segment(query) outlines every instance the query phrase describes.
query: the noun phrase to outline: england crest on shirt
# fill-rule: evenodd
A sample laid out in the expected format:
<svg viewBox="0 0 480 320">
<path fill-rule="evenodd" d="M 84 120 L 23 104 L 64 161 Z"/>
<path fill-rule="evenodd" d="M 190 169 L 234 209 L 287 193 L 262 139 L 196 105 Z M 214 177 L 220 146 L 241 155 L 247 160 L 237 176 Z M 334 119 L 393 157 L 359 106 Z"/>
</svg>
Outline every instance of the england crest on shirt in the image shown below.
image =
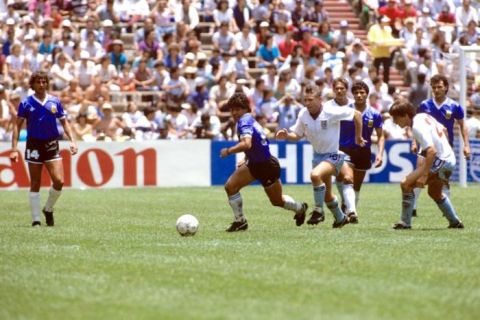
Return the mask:
<svg viewBox="0 0 480 320">
<path fill-rule="evenodd" d="M 321 127 L 321 129 L 327 129 L 327 120 L 322 120 L 320 121 Z"/>
</svg>

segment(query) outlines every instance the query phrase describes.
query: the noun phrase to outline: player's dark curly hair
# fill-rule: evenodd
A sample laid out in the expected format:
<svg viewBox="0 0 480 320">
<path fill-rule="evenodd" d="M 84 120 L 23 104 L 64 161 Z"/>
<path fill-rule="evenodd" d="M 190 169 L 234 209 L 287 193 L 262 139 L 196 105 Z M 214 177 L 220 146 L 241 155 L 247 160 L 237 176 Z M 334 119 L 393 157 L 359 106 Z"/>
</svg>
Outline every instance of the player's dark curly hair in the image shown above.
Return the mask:
<svg viewBox="0 0 480 320">
<path fill-rule="evenodd" d="M 247 110 L 250 110 L 250 104 L 247 96 L 242 92 L 235 92 L 229 99 L 227 104 L 229 109 L 235 108 L 239 108 Z"/>
<path fill-rule="evenodd" d="M 47 72 L 43 71 L 36 71 L 30 76 L 29 83 L 30 87 L 32 87 L 36 80 L 39 79 L 45 79 L 47 83 L 47 88 L 49 85 L 49 76 Z"/>
<path fill-rule="evenodd" d="M 364 83 L 366 82 L 360 81 L 356 81 L 352 84 L 351 91 L 353 95 L 357 90 L 362 90 L 362 89 L 366 91 L 367 95 L 369 94 L 369 88 L 367 84 Z"/>
<path fill-rule="evenodd" d="M 401 117 L 405 115 L 408 115 L 411 120 L 415 115 L 417 113 L 415 108 L 411 103 L 407 102 L 398 102 L 393 104 L 389 111 L 389 114 L 393 117 Z"/>
</svg>

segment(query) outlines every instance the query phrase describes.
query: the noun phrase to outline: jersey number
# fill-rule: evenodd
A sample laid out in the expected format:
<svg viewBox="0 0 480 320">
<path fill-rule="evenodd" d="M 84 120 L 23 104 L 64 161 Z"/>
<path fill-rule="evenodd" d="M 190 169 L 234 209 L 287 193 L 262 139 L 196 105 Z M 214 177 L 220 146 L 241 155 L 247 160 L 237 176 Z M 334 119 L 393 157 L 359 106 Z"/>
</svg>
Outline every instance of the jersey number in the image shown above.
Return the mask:
<svg viewBox="0 0 480 320">
<path fill-rule="evenodd" d="M 39 159 L 39 155 L 38 150 L 33 150 L 27 149 L 27 158 L 30 159 L 32 158 L 37 160 Z"/>
</svg>

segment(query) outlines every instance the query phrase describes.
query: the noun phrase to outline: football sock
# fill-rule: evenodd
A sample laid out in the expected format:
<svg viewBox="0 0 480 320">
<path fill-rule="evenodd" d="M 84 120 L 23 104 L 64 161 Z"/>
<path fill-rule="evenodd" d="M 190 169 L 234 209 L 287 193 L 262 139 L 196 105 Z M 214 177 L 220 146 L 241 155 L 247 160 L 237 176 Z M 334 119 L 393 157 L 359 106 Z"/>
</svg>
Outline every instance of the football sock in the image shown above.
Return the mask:
<svg viewBox="0 0 480 320">
<path fill-rule="evenodd" d="M 229 203 L 233 211 L 235 221 L 244 221 L 245 217 L 243 213 L 243 203 L 242 198 L 240 193 L 237 193 L 229 197 Z"/>
<path fill-rule="evenodd" d="M 291 196 L 287 195 L 283 195 L 282 197 L 284 202 L 283 208 L 289 210 L 296 212 L 300 210 L 302 207 L 301 203 L 296 202 Z"/>
<path fill-rule="evenodd" d="M 315 204 L 315 210 L 321 212 L 323 212 L 323 207 L 326 189 L 326 187 L 324 183 L 321 184 L 321 185 L 313 187 L 314 200 Z"/>
<path fill-rule="evenodd" d="M 422 189 L 420 188 L 414 188 L 413 193 L 414 191 L 414 198 L 413 209 L 417 209 L 417 202 L 420 195 Z"/>
<path fill-rule="evenodd" d="M 441 200 L 437 201 L 437 205 L 442 212 L 444 216 L 448 219 L 449 222 L 454 223 L 460 221 L 459 217 L 457 215 L 449 198 L 450 197 L 446 197 Z"/>
<path fill-rule="evenodd" d="M 30 204 L 32 221 L 40 221 L 40 193 L 38 192 L 30 192 L 29 195 L 29 200 Z"/>
<path fill-rule="evenodd" d="M 353 184 L 344 184 L 343 188 L 343 192 L 344 200 L 346 208 L 346 212 L 349 213 L 356 212 L 355 196 L 355 192 L 353 188 Z"/>
<path fill-rule="evenodd" d="M 358 205 L 359 200 L 360 196 L 360 191 L 355 191 L 355 207 L 359 206 Z"/>
<path fill-rule="evenodd" d="M 413 192 L 409 192 L 411 193 L 403 193 L 402 196 L 402 208 L 401 219 L 406 225 L 410 226 L 411 224 L 412 215 L 413 211 L 413 207 L 415 196 Z"/>
<path fill-rule="evenodd" d="M 336 182 L 337 189 L 341 198 L 343 204 L 344 203 L 346 202 L 344 194 L 345 190 L 344 192 L 344 185 L 342 181 L 338 181 L 338 178 Z"/>
<path fill-rule="evenodd" d="M 54 189 L 53 186 L 52 186 L 49 191 L 49 195 L 44 207 L 46 211 L 51 212 L 53 211 L 53 208 L 56 202 L 60 196 L 62 191 Z"/>
<path fill-rule="evenodd" d="M 447 184 L 442 187 L 442 192 L 446 197 L 450 197 L 450 186 Z"/>
<path fill-rule="evenodd" d="M 336 221 L 339 222 L 343 221 L 345 219 L 345 215 L 344 214 L 341 210 L 338 203 L 337 199 L 336 198 L 330 202 L 326 202 L 326 204 L 327 206 L 334 216 Z"/>
</svg>

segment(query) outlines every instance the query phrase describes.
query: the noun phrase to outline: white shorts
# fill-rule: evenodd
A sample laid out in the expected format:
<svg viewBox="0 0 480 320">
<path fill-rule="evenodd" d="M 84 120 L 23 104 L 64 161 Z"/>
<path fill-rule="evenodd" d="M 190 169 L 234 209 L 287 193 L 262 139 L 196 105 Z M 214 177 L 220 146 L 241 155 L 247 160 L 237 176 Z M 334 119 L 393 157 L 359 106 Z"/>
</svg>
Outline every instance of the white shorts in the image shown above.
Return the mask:
<svg viewBox="0 0 480 320">
<path fill-rule="evenodd" d="M 455 162 L 453 161 L 438 159 L 440 158 L 436 157 L 430 169 L 430 172 L 434 174 L 438 173 L 440 179 L 445 180 L 443 181 L 448 182 L 451 175 L 455 166 Z"/>
<path fill-rule="evenodd" d="M 343 152 L 340 151 L 336 153 L 318 153 L 314 152 L 313 157 L 312 164 L 312 168 L 314 168 L 322 162 L 326 161 L 332 163 L 335 167 L 336 171 L 336 175 L 338 175 L 343 164 L 345 160 L 346 156 Z"/>
</svg>

